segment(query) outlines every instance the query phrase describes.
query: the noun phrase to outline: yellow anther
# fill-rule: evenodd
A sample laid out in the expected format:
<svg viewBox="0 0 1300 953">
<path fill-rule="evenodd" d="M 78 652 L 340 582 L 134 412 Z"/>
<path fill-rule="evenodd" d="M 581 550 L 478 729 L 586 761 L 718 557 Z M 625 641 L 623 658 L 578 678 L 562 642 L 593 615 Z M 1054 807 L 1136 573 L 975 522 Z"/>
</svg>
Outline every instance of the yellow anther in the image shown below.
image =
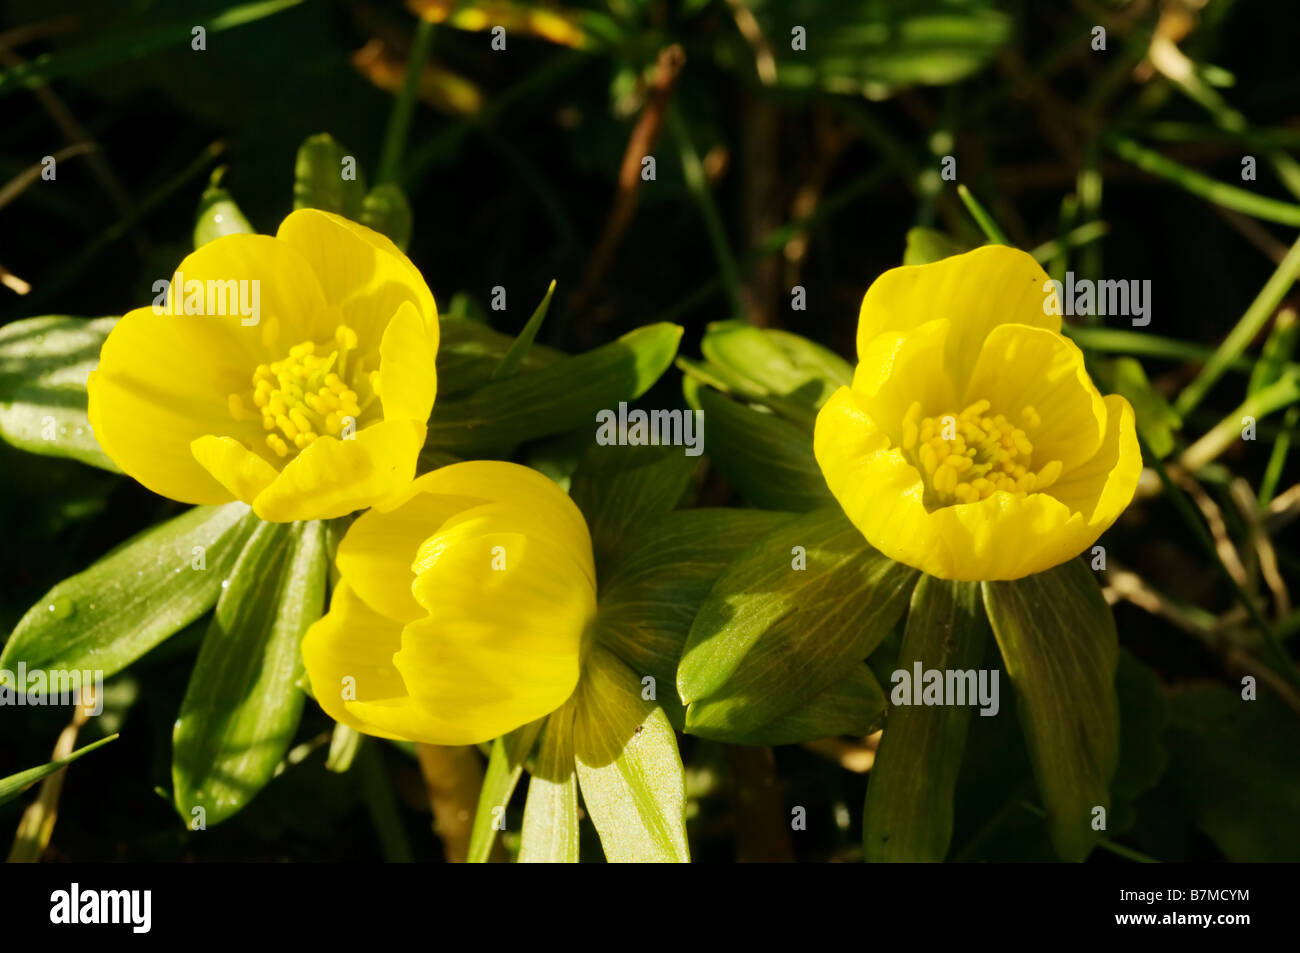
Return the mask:
<svg viewBox="0 0 1300 953">
<path fill-rule="evenodd" d="M 991 414 L 992 405 L 988 399 L 978 399 L 957 414 L 942 414 L 922 418 L 920 402 L 913 402 L 901 420 L 901 450 L 920 472 L 926 486 L 925 501 L 931 509 L 949 505 L 980 502 L 998 492 L 1006 492 L 1022 496 L 1046 489 L 1060 477 L 1060 461 L 1050 461 L 1037 471 L 1033 469 L 1033 446 L 1026 432 L 1040 426 L 1041 419 L 1033 407 L 1023 407 L 1018 415 L 1024 430 L 1001 413 Z"/>
<path fill-rule="evenodd" d="M 336 342 L 342 349 L 347 350 L 354 349 L 357 345 L 358 339 L 356 333 L 349 327 L 345 325 L 339 325 L 336 329 L 334 337 Z"/>
</svg>

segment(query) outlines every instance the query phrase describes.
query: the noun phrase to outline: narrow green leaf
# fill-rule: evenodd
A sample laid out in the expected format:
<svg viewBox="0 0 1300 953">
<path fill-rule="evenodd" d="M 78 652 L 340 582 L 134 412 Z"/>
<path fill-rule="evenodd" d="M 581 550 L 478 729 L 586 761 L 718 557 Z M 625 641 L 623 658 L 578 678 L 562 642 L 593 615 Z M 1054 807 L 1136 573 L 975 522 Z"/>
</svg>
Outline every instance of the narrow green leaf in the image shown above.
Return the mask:
<svg viewBox="0 0 1300 953">
<path fill-rule="evenodd" d="M 595 546 L 598 566 L 605 566 L 619 548 L 639 546 L 639 540 L 631 528 L 638 522 L 663 516 L 673 510 L 686 490 L 700 458 L 684 453 L 687 448 L 671 446 L 604 446 L 593 443 L 588 448 L 574 476 L 570 494 L 583 512 Z"/>
<path fill-rule="evenodd" d="M 864 815 L 864 851 L 868 862 L 939 862 L 946 857 L 952 838 L 954 818 L 954 793 L 969 724 L 977 697 L 966 696 L 964 704 L 914 705 L 909 693 L 905 703 L 891 707 L 871 774 Z M 915 588 L 897 666 L 913 680 L 917 663 L 923 671 L 962 672 L 979 669 L 988 643 L 988 627 L 977 584 L 942 580 L 923 575 Z M 908 687 L 899 683 L 894 691 Z"/>
<path fill-rule="evenodd" d="M 1010 242 L 1005 233 L 993 218 L 976 198 L 966 185 L 959 183 L 957 190 L 960 197 L 969 212 L 991 243 L 1006 245 Z"/>
<path fill-rule="evenodd" d="M 4 778 L 0 778 L 0 806 L 14 799 L 30 786 L 61 769 L 86 754 L 118 738 L 118 734 L 112 734 L 77 750 L 65 758 L 26 770 Z"/>
<path fill-rule="evenodd" d="M 204 19 L 187 18 L 160 24 L 138 25 L 63 53 L 43 54 L 0 73 L 0 97 L 23 88 L 36 89 L 55 79 L 93 73 L 110 66 L 140 58 L 163 48 L 190 45 L 194 26 L 201 25 L 211 34 L 247 24 L 298 5 L 304 0 L 261 0 L 233 6 Z"/>
<path fill-rule="evenodd" d="M 1280 379 L 1288 363 L 1292 360 L 1300 334 L 1300 324 L 1293 310 L 1285 309 L 1279 313 L 1250 376 L 1246 394 L 1251 397 Z"/>
<path fill-rule="evenodd" d="M 553 278 L 543 298 L 491 376 L 491 380 L 502 380 L 514 376 L 519 370 L 525 356 L 531 348 L 548 312 L 557 282 Z"/>
<path fill-rule="evenodd" d="M 223 592 L 194 667 L 174 730 L 173 779 L 175 806 L 187 823 L 201 807 L 208 825 L 218 824 L 243 808 L 273 776 L 296 732 L 305 696 L 295 685 L 302 668 L 299 645 L 307 629 L 323 612 L 327 562 L 322 522 L 313 521 L 294 524 L 261 524 L 248 543 L 233 570 L 230 586 Z"/>
<path fill-rule="evenodd" d="M 1113 617 L 1089 568 L 1077 558 L 1047 572 L 1011 582 L 983 583 L 983 594 L 990 621 L 1018 700 L 1019 717 L 1047 814 L 1053 845 L 1062 859 L 1083 861 L 1097 842 L 1099 833 L 1093 826 L 1096 808 L 1110 809 L 1109 784 L 1117 765 L 1119 741 L 1118 712 L 1115 686 L 1118 646 Z"/>
<path fill-rule="evenodd" d="M 511 337 L 494 330 L 481 321 L 440 314 L 440 340 L 436 363 L 439 402 L 485 385 L 514 341 Z M 521 372 L 528 373 L 565 359 L 565 352 L 535 343 L 523 358 Z"/>
<path fill-rule="evenodd" d="M 196 249 L 215 239 L 232 234 L 251 234 L 254 229 L 229 192 L 219 185 L 225 169 L 221 166 L 212 174 L 208 188 L 202 194 L 196 214 L 193 242 Z"/>
<path fill-rule="evenodd" d="M 683 389 L 689 405 L 704 412 L 705 447 L 711 461 L 748 502 L 760 508 L 799 512 L 806 512 L 834 502 L 813 454 L 812 429 L 800 427 L 775 415 L 728 398 L 688 377 L 683 380 Z"/>
<path fill-rule="evenodd" d="M 721 575 L 698 614 L 690 632 L 677 675 L 678 694 L 688 706 L 686 729 L 742 731 L 756 728 L 794 710 L 840 678 L 875 649 L 902 614 L 918 573 L 876 552 L 836 506 L 786 524 L 751 547 Z"/>
<path fill-rule="evenodd" d="M 113 472 L 121 472 L 97 444 L 88 422 L 86 380 L 98 363 L 100 350 L 118 317 L 90 319 L 61 316 L 41 316 L 14 322 L 0 328 L 0 438 L 20 449 L 40 455 L 70 458 Z"/>
<path fill-rule="evenodd" d="M 688 862 L 689 854 L 685 828 L 685 778 L 674 732 L 662 709 L 641 697 L 641 683 L 634 674 L 611 653 L 597 645 L 590 650 L 579 686 L 574 720 L 573 743 L 579 784 L 586 809 L 598 833 L 609 862 Z"/>
<path fill-rule="evenodd" d="M 313 208 L 335 213 L 355 221 L 360 219 L 367 191 L 364 175 L 355 156 L 325 132 L 307 138 L 299 148 L 295 165 L 294 196 L 294 209 Z"/>
<path fill-rule="evenodd" d="M 629 666 L 639 679 L 652 678 L 653 698 L 662 706 L 676 728 L 685 728 L 685 710 L 676 695 L 676 672 L 684 644 L 700 605 L 720 575 L 746 548 L 792 518 L 790 514 L 750 510 L 711 508 L 670 512 L 636 526 L 619 549 L 599 563 L 600 589 L 596 639 Z"/>
<path fill-rule="evenodd" d="M 660 323 L 639 328 L 610 343 L 583 354 L 561 360 L 533 372 L 489 383 L 464 399 L 437 401 L 429 428 L 429 445 L 439 450 L 465 455 L 513 446 L 523 441 L 585 427 L 595 428 L 597 411 L 616 408 L 620 401 L 632 400 L 646 391 L 672 362 L 682 330 L 679 326 Z"/>
<path fill-rule="evenodd" d="M 137 535 L 84 571 L 57 584 L 22 617 L 0 656 L 0 668 L 14 668 L 21 660 L 30 671 L 95 669 L 110 677 L 212 608 L 248 539 L 259 523 L 246 504 L 236 502 L 220 506 L 201 506 Z"/>
<path fill-rule="evenodd" d="M 1102 142 L 1118 155 L 1145 171 L 1170 180 L 1186 191 L 1213 203 L 1264 220 L 1292 226 L 1300 225 L 1300 205 L 1279 201 L 1246 189 L 1215 180 L 1143 146 L 1129 138 L 1113 133 L 1103 136 Z M 1179 406 L 1184 413 L 1188 408 Z"/>
<path fill-rule="evenodd" d="M 413 228 L 413 213 L 405 194 L 400 187 L 392 183 L 384 183 L 373 188 L 365 196 L 361 213 L 361 223 L 387 236 L 403 251 L 407 249 Z"/>
<path fill-rule="evenodd" d="M 467 863 L 485 863 L 489 858 L 499 829 L 498 824 L 504 817 L 504 813 L 522 773 L 524 764 L 532 750 L 546 719 L 539 719 L 494 740 L 479 797 L 467 852 Z"/>
<path fill-rule="evenodd" d="M 567 704 L 546 719 L 536 764 L 530 778 L 518 858 L 519 863 L 576 863 L 579 858 L 579 824 L 577 778 L 573 740 L 574 704 Z"/>
</svg>

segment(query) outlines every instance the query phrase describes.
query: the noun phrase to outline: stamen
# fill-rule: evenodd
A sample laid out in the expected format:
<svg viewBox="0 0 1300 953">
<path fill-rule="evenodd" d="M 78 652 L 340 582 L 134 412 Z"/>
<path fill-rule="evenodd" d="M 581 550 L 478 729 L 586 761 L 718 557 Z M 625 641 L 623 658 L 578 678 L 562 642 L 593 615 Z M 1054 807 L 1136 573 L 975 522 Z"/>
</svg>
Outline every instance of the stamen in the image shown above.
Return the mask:
<svg viewBox="0 0 1300 953">
<path fill-rule="evenodd" d="M 1027 406 L 1020 411 L 1021 427 L 1017 427 L 1002 414 L 990 415 L 991 401 L 981 398 L 956 415 L 948 414 L 921 418 L 921 404 L 915 401 L 905 413 L 902 422 L 901 449 L 921 473 L 926 486 L 925 501 L 930 508 L 982 501 L 997 492 L 1007 492 L 1020 497 L 1046 489 L 1055 483 L 1062 471 L 1061 460 L 1049 461 L 1036 471 L 1032 469 L 1033 445 L 1027 432 L 1041 427 L 1041 417 L 1033 406 Z"/>
<path fill-rule="evenodd" d="M 352 417 L 354 425 L 378 393 L 378 371 L 365 371 L 362 366 L 367 361 L 354 361 L 353 371 L 357 384 L 365 394 L 364 402 L 349 383 L 348 371 L 349 355 L 358 347 L 358 335 L 349 326 L 339 324 L 329 344 L 306 341 L 293 345 L 282 360 L 260 365 L 252 373 L 250 392 L 229 395 L 228 404 L 231 415 L 236 421 L 255 420 L 260 416 L 267 434 L 265 443 L 279 458 L 287 458 L 308 446 L 323 434 L 339 435 L 343 430 L 344 418 Z"/>
</svg>

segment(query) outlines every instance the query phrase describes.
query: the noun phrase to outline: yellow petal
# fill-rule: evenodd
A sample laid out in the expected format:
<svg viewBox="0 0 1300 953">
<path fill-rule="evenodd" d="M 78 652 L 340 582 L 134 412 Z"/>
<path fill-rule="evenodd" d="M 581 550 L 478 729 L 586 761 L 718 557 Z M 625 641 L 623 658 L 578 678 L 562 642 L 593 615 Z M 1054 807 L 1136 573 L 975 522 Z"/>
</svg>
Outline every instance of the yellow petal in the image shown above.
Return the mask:
<svg viewBox="0 0 1300 953">
<path fill-rule="evenodd" d="M 356 331 L 361 341 L 378 343 L 385 327 L 404 302 L 413 304 L 421 318 L 436 331 L 437 313 L 433 297 L 419 271 L 389 239 L 375 231 L 331 213 L 313 209 L 302 209 L 291 213 L 278 228 L 277 237 L 291 246 L 307 260 L 321 283 L 326 300 L 336 309 L 345 323 Z"/>
<path fill-rule="evenodd" d="M 194 440 L 190 447 L 195 459 L 232 494 L 241 501 L 251 504 L 255 499 L 277 477 L 277 470 L 264 459 L 233 438 L 207 435 Z"/>
<path fill-rule="evenodd" d="M 1026 430 L 1032 446 L 1034 466 L 1039 467 L 1058 459 L 1067 470 L 1091 458 L 1100 447 L 1106 424 L 1106 406 L 1086 371 L 1082 353 L 1075 344 L 1057 333 L 1021 325 L 1003 324 L 991 330 L 975 362 L 963 404 L 986 398 L 991 404 L 991 413 L 999 413 L 1019 424 L 1023 407 L 1033 407 L 1041 421 L 1040 426 Z"/>
<path fill-rule="evenodd" d="M 230 416 L 228 395 L 247 386 L 249 368 L 242 340 L 228 324 L 197 317 L 158 316 L 148 307 L 131 311 L 117 323 L 102 347 L 99 365 L 87 382 L 90 424 L 101 447 L 129 475 L 158 494 L 186 503 L 217 503 L 230 501 L 233 496 L 194 459 L 189 447 L 195 439 L 210 433 L 259 435 L 249 424 L 242 428 Z"/>
<path fill-rule="evenodd" d="M 1126 399 L 1119 395 L 1108 395 L 1104 398 L 1107 415 L 1107 429 L 1100 448 L 1091 459 L 1064 474 L 1048 492 L 1076 512 L 1082 513 L 1093 533 L 1083 546 L 1090 546 L 1115 520 L 1131 501 L 1136 490 L 1142 467 L 1140 448 L 1136 435 L 1134 412 Z"/>
<path fill-rule="evenodd" d="M 496 461 L 468 461 L 443 467 L 421 477 L 416 483 L 416 491 L 471 498 L 483 504 L 502 504 L 509 507 L 507 518 L 513 521 L 512 528 L 529 536 L 552 540 L 565 551 L 573 555 L 594 587 L 596 577 L 589 532 L 584 517 L 574 502 L 547 477 L 528 467 Z"/>
<path fill-rule="evenodd" d="M 833 495 L 867 541 L 889 557 L 940 578 L 971 581 L 1014 579 L 1046 570 L 1078 554 L 1085 547 L 1086 521 L 1049 494 L 1037 493 L 1022 497 L 1000 492 L 980 502 L 941 507 L 930 513 L 923 504 L 924 486 L 920 475 L 862 408 L 851 388 L 840 388 L 818 414 L 814 439 L 815 455 Z"/>
<path fill-rule="evenodd" d="M 172 279 L 171 294 L 185 304 L 192 281 L 204 284 L 203 311 L 180 319 L 189 322 L 219 323 L 235 332 L 250 358 L 240 388 L 247 388 L 248 376 L 261 360 L 281 358 L 285 349 L 304 340 L 319 339 L 332 334 L 336 322 L 329 311 L 319 278 L 306 258 L 288 244 L 272 236 L 239 234 L 221 237 L 197 249 L 182 261 Z M 256 282 L 257 313 L 245 319 L 231 303 L 230 292 L 239 290 L 239 285 L 228 285 L 232 282 Z M 225 307 L 220 306 L 221 298 L 215 295 L 210 303 L 206 292 L 209 281 L 217 291 L 225 290 Z M 246 286 L 249 296 L 255 290 L 251 284 Z"/>
<path fill-rule="evenodd" d="M 881 275 L 869 288 L 861 304 L 856 346 L 861 360 L 872 338 L 886 332 L 906 332 L 935 319 L 948 319 L 953 327 L 946 346 L 947 369 L 960 392 L 984 339 L 994 327 L 1006 323 L 1023 324 L 1055 331 L 1060 331 L 1059 303 L 1056 315 L 1045 313 L 1044 303 L 1052 293 L 1048 277 L 1031 255 L 1008 246 L 990 245 L 933 263 L 892 269 Z"/>
<path fill-rule="evenodd" d="M 287 464 L 274 481 L 258 495 L 253 504 L 254 510 L 261 519 L 274 522 L 334 518 L 367 507 L 404 488 L 413 479 L 418 454 L 426 435 L 425 424 L 416 421 L 395 420 L 378 422 L 359 431 L 352 440 L 325 436 L 316 439 Z"/>
<path fill-rule="evenodd" d="M 476 499 L 425 492 L 427 477 L 413 482 L 396 503 L 367 510 L 349 528 L 338 548 L 336 563 L 342 576 L 372 609 L 402 623 L 421 617 L 426 612 L 416 601 L 411 591 L 415 576 L 412 566 L 422 543 L 437 531 L 449 517 L 481 502 Z"/>
<path fill-rule="evenodd" d="M 435 363 L 438 344 L 438 324 L 425 322 L 412 302 L 403 302 L 384 330 L 380 347 L 380 394 L 385 419 L 409 419 L 424 422 L 429 419 L 436 393 L 436 376 Z"/>
<path fill-rule="evenodd" d="M 428 716 L 409 696 L 392 659 L 401 646 L 401 625 L 371 610 L 344 581 L 334 590 L 329 611 L 308 629 L 300 649 L 316 700 L 333 719 L 368 734 L 394 739 L 425 740 L 441 732 L 444 726 Z"/>
<path fill-rule="evenodd" d="M 394 663 L 403 676 L 410 692 L 428 710 L 458 724 L 461 734 L 442 743 L 467 744 L 485 741 L 552 712 L 563 704 L 577 684 L 584 638 L 596 608 L 595 589 L 572 557 L 553 541 L 508 530 L 509 520 L 496 532 L 485 532 L 481 523 L 444 541 L 435 562 L 416 579 L 416 598 L 431 611 L 429 616 L 408 625 Z"/>
<path fill-rule="evenodd" d="M 951 378 L 941 370 L 951 324 L 944 319 L 921 325 L 908 334 L 884 333 L 868 344 L 854 375 L 853 388 L 861 406 L 881 429 L 888 433 L 895 444 L 901 441 L 902 420 L 914 402 L 920 402 L 922 417 L 959 412 L 959 393 L 954 389 Z"/>
</svg>

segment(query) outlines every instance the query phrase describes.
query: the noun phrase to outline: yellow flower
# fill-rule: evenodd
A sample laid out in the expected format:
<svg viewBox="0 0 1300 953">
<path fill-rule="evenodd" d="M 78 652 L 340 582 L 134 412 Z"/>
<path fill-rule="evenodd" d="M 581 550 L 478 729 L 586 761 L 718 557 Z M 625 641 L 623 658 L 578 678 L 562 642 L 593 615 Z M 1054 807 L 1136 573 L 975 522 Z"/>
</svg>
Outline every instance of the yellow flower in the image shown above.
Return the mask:
<svg viewBox="0 0 1300 953">
<path fill-rule="evenodd" d="M 360 515 L 342 540 L 335 560 L 340 576 L 328 613 L 308 629 L 301 650 L 315 698 L 335 720 L 372 735 L 442 745 L 463 745 L 484 742 L 557 710 L 574 691 L 597 604 L 592 541 L 580 510 L 560 488 L 536 471 L 512 463 L 477 461 L 449 465 L 415 480 L 404 492 Z"/>
<path fill-rule="evenodd" d="M 128 474 L 158 494 L 187 503 L 248 502 L 262 519 L 276 522 L 339 517 L 389 496 L 411 481 L 436 392 L 435 362 L 439 333 L 435 301 L 419 272 L 387 237 L 338 216 L 317 210 L 298 210 L 284 220 L 275 236 L 239 234 L 217 239 L 186 257 L 155 304 L 126 313 L 110 334 L 88 383 L 90 423 L 100 447 Z"/>
<path fill-rule="evenodd" d="M 879 277 L 863 298 L 857 336 L 858 364 L 851 387 L 841 387 L 821 409 L 815 426 L 814 453 L 833 495 L 869 542 L 891 558 L 942 578 L 958 580 L 1011 580 L 1050 569 L 1089 548 L 1131 501 L 1142 468 L 1132 409 L 1122 396 L 1101 396 L 1088 376 L 1080 350 L 1060 333 L 1060 309 L 1046 275 L 1031 256 L 1006 246 L 989 246 L 930 264 L 892 269 Z"/>
</svg>

